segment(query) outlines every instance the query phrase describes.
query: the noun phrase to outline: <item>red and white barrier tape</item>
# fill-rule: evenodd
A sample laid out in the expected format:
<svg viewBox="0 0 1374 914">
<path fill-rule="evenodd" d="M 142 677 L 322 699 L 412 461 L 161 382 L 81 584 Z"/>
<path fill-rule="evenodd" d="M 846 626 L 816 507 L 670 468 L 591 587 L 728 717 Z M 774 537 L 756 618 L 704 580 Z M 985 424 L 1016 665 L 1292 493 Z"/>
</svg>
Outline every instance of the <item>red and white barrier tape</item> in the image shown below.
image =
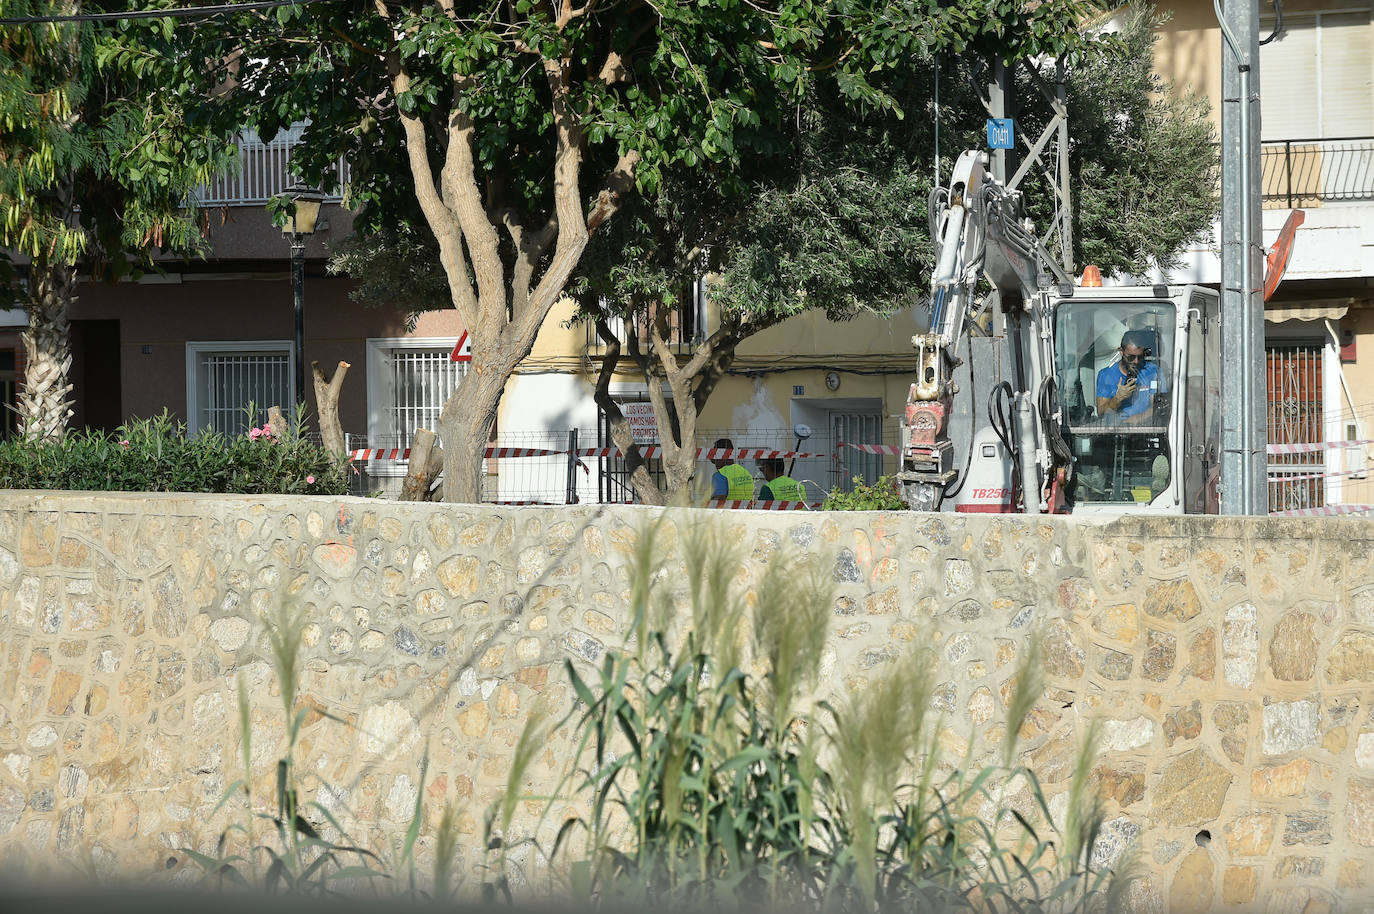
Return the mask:
<svg viewBox="0 0 1374 914">
<path fill-rule="evenodd" d="M 726 509 L 783 510 L 810 510 L 820 508 L 821 502 L 808 503 L 803 501 L 764 501 L 713 499 L 706 503 L 707 507 Z"/>
<path fill-rule="evenodd" d="M 900 447 L 892 445 L 867 445 L 855 444 L 844 442 L 839 442 L 836 448 L 842 448 L 846 447 L 857 450 L 863 453 L 879 455 L 896 456 L 900 454 Z"/>
<path fill-rule="evenodd" d="M 1334 515 L 1363 514 L 1374 512 L 1374 505 L 1350 504 L 1343 504 L 1269 512 L 1271 517 L 1333 516 Z"/>
<path fill-rule="evenodd" d="M 756 448 L 708 449 L 699 447 L 694 454 L 697 459 L 713 460 L 724 459 L 829 459 L 838 455 L 829 453 L 784 451 Z M 484 454 L 484 458 L 493 459 L 571 455 L 581 458 L 621 458 L 625 456 L 621 449 L 614 447 L 579 448 L 574 451 L 530 448 L 487 447 Z M 348 456 L 350 461 L 381 460 L 405 460 L 410 458 L 410 449 L 367 448 L 352 450 Z M 878 445 L 860 445 L 840 443 L 839 447 L 848 447 L 872 454 L 894 455 L 900 452 L 896 446 Z M 664 456 L 661 445 L 645 445 L 638 450 L 644 459 L 654 459 Z"/>
<path fill-rule="evenodd" d="M 1287 482 L 1304 481 L 1325 478 L 1336 478 L 1363 475 L 1369 473 L 1368 468 L 1325 473 L 1308 473 L 1291 475 L 1271 472 L 1267 475 L 1268 482 Z"/>
<path fill-rule="evenodd" d="M 555 456 L 566 455 L 568 451 L 530 448 L 496 447 L 487 447 L 484 452 L 484 458 L 491 459 Z M 407 449 L 360 449 L 349 452 L 349 460 L 409 460 L 411 450 Z"/>
<path fill-rule="evenodd" d="M 1374 445 L 1374 439 L 1361 439 L 1326 442 L 1311 442 L 1284 444 L 1270 444 L 1266 446 L 1266 454 L 1290 454 L 1311 453 L 1324 450 Z"/>
<path fill-rule="evenodd" d="M 734 458 L 739 459 L 792 459 L 829 458 L 834 455 L 823 453 L 797 452 L 750 448 L 718 449 L 698 448 L 695 454 L 696 458 L 709 460 Z M 575 452 L 578 457 L 610 458 L 624 458 L 624 451 L 615 447 L 580 448 Z M 645 445 L 639 448 L 641 456 L 645 459 L 662 457 L 662 447 L 658 445 Z"/>
</svg>

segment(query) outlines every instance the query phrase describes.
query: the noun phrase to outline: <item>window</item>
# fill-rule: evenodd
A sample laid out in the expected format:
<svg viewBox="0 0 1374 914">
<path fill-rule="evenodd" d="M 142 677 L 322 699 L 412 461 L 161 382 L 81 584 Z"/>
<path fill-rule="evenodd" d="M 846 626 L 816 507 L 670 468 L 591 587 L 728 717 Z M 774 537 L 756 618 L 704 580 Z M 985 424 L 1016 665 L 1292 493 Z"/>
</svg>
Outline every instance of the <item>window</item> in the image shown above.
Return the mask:
<svg viewBox="0 0 1374 914">
<path fill-rule="evenodd" d="M 1261 127 L 1263 140 L 1288 140 L 1370 136 L 1374 131 L 1374 68 L 1371 64 L 1370 49 L 1374 42 L 1369 9 L 1359 11 L 1322 13 L 1314 15 L 1284 15 L 1285 34 L 1260 49 L 1261 72 L 1267 75 L 1261 86 Z M 1261 34 L 1267 35 L 1274 28 L 1272 19 L 1262 24 Z"/>
<path fill-rule="evenodd" d="M 295 366 L 292 343 L 288 340 L 216 341 L 187 343 L 187 410 L 189 431 L 193 434 L 205 428 L 227 435 L 242 434 L 250 427 L 248 410 L 251 404 L 261 422 L 270 406 L 278 406 L 288 412 L 297 400 L 292 389 Z"/>
<path fill-rule="evenodd" d="M 1068 442 L 1075 459 L 1075 500 L 1081 503 L 1148 504 L 1163 493 L 1171 483 L 1169 427 L 1172 396 L 1175 306 L 1168 301 L 1068 301 L 1060 305 L 1055 316 L 1055 367 L 1067 425 Z"/>
<path fill-rule="evenodd" d="M 465 375 L 468 362 L 450 362 L 450 355 L 457 340 L 433 338 L 374 338 L 367 341 L 368 387 L 368 446 L 380 448 L 407 448 L 414 430 L 421 427 L 436 431 L 441 409 Z"/>
<path fill-rule="evenodd" d="M 876 414 L 830 411 L 828 416 L 831 433 L 830 447 L 838 452 L 831 487 L 838 491 L 852 491 L 855 477 L 860 477 L 865 484 L 873 484 L 883 474 L 884 456 L 847 448 L 839 449 L 839 443 L 866 444 L 882 444 L 883 440 L 881 415 Z"/>
</svg>

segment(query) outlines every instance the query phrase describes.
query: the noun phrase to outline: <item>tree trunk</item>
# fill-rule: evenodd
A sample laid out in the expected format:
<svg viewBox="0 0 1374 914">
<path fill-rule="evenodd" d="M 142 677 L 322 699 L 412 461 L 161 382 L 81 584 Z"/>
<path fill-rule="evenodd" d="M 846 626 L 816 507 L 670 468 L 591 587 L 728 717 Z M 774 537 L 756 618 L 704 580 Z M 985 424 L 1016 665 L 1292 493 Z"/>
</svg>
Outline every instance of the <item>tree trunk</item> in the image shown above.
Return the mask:
<svg viewBox="0 0 1374 914">
<path fill-rule="evenodd" d="M 445 404 L 440 417 L 439 430 L 443 445 L 444 461 L 443 502 L 479 504 L 482 497 L 484 451 L 491 434 L 506 379 L 511 371 L 489 363 L 479 365 L 475 357 L 472 369 Z"/>
<path fill-rule="evenodd" d="M 433 452 L 436 447 L 436 435 L 430 430 L 417 427 L 411 438 L 409 463 L 398 500 L 403 501 L 427 501 L 433 477 L 431 469 Z"/>
<path fill-rule="evenodd" d="M 57 442 L 64 437 L 68 421 L 73 414 L 69 374 L 72 358 L 68 313 L 70 303 L 74 300 L 75 274 L 71 268 L 35 261 L 29 268 L 28 328 L 20 338 L 27 354 L 23 389 L 17 397 L 17 407 L 23 435 L 26 439 Z"/>
<path fill-rule="evenodd" d="M 338 403 L 342 384 L 347 371 L 351 367 L 349 363 L 340 360 L 332 378 L 326 379 L 317 362 L 312 361 L 311 365 L 317 410 L 317 419 L 324 447 L 332 454 L 340 456 L 346 455 L 346 445 L 338 414 Z"/>
<path fill-rule="evenodd" d="M 596 331 L 606 347 L 594 391 L 594 400 L 607 416 L 612 443 L 623 453 L 629 475 L 632 490 L 643 504 L 663 506 L 668 502 L 667 493 L 656 485 L 639 450 L 628 421 L 618 403 L 610 393 L 610 383 L 620 362 L 621 344 L 604 317 L 596 319 Z M 665 423 L 656 416 L 662 439 Z"/>
</svg>

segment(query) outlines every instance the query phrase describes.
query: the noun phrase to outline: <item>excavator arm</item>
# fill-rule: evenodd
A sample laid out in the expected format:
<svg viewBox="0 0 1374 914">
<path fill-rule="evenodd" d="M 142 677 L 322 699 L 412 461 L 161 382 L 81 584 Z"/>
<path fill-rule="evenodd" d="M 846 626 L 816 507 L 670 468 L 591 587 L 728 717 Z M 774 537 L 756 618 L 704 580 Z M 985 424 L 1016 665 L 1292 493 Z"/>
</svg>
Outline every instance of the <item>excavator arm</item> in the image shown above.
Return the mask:
<svg viewBox="0 0 1374 914">
<path fill-rule="evenodd" d="M 981 308 L 976 296 L 979 277 L 986 275 L 993 289 L 994 305 L 1019 321 L 1037 291 L 1044 261 L 1032 229 L 1022 218 L 1020 193 L 1004 189 L 987 171 L 987 153 L 969 149 L 957 159 L 948 188 L 934 190 L 930 200 L 931 234 L 936 246 L 936 265 L 931 282 L 929 331 L 911 338 L 917 354 L 917 378 L 910 386 L 902 429 L 902 468 L 897 480 L 909 505 L 915 510 L 938 510 L 948 488 L 957 477 L 948 427 L 956 386 L 951 375 L 960 362 L 955 351 L 969 331 L 970 316 Z M 1021 392 L 1030 386 L 1022 376 L 1016 386 Z"/>
</svg>

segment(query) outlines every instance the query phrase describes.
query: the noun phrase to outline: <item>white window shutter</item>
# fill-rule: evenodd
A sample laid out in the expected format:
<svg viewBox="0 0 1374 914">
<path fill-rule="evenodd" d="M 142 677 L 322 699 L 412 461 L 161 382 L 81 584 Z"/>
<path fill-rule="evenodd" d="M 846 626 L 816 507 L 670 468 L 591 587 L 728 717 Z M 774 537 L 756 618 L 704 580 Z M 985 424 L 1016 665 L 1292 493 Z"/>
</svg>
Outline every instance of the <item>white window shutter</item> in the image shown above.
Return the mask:
<svg viewBox="0 0 1374 914">
<path fill-rule="evenodd" d="M 1374 133 L 1374 33 L 1371 29 L 1370 11 L 1324 14 L 1320 18 L 1320 37 L 1322 136 L 1328 138 L 1369 136 Z"/>
<path fill-rule="evenodd" d="M 1262 139 L 1266 141 L 1317 138 L 1321 131 L 1317 53 L 1317 31 L 1315 18 L 1285 16 L 1285 33 L 1274 41 L 1260 48 L 1261 80 L 1261 123 Z M 1265 29 L 1272 29 L 1272 21 Z"/>
</svg>

